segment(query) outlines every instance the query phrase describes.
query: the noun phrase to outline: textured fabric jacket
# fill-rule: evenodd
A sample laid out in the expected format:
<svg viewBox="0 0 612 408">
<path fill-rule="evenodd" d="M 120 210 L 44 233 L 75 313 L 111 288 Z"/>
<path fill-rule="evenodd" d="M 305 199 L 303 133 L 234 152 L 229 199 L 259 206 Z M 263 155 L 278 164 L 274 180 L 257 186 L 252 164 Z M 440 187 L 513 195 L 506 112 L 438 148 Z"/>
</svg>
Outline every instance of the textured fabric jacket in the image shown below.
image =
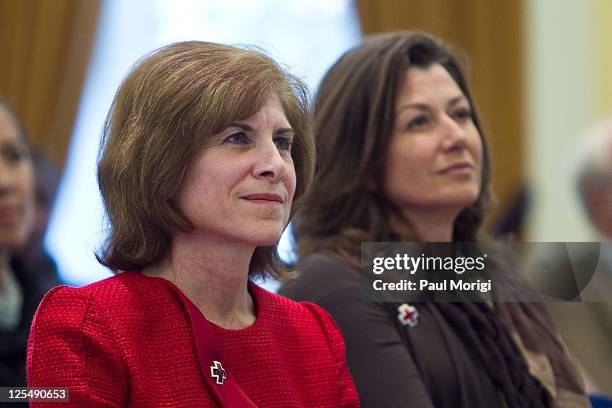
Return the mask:
<svg viewBox="0 0 612 408">
<path fill-rule="evenodd" d="M 81 288 L 57 287 L 46 295 L 36 312 L 28 344 L 27 370 L 29 387 L 69 387 L 71 406 L 140 407 L 217 407 L 201 375 L 210 368 L 200 369 L 189 318 L 174 285 L 164 279 L 146 277 L 137 272 L 126 272 L 111 278 Z M 224 369 L 230 370 L 244 392 L 258 407 L 358 407 L 356 391 L 345 365 L 343 339 L 337 327 L 328 314 L 314 304 L 294 302 L 270 293 L 252 283 L 250 290 L 256 304 L 257 321 L 245 329 L 228 330 L 212 325 L 222 350 Z"/>
</svg>

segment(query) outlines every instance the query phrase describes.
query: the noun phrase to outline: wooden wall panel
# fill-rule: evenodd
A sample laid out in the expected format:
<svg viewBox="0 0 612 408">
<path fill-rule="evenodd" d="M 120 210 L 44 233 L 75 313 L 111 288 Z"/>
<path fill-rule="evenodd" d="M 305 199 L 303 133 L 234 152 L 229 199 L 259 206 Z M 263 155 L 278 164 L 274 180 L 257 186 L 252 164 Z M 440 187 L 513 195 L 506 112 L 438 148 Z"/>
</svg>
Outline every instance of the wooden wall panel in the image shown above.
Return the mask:
<svg viewBox="0 0 612 408">
<path fill-rule="evenodd" d="M 100 0 L 0 0 L 0 93 L 11 102 L 31 137 L 32 143 L 46 153 L 59 164 L 63 164 L 72 132 L 82 86 L 87 68 L 100 5 Z"/>
</svg>

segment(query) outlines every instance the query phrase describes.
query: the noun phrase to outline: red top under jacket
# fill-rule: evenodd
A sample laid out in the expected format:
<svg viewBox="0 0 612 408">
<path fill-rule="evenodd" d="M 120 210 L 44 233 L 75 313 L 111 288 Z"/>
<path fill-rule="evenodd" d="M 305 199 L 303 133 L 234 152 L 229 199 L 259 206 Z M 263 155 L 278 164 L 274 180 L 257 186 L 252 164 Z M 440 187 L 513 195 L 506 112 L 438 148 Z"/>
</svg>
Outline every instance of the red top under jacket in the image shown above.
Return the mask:
<svg viewBox="0 0 612 408">
<path fill-rule="evenodd" d="M 189 316 L 174 285 L 162 278 L 149 278 L 133 270 L 80 288 L 62 286 L 52 289 L 41 302 L 34 319 L 28 344 L 27 373 L 29 387 L 69 387 L 70 406 L 137 407 L 213 407 L 217 406 L 202 377 Z M 326 312 L 316 305 L 306 302 L 298 303 L 268 292 L 252 283 L 249 288 L 256 304 L 257 317 L 255 323 L 245 329 L 229 330 L 212 325 L 222 351 L 224 368 L 231 372 L 241 388 L 258 407 L 359 407 L 357 394 L 345 364 L 343 339 L 336 325 Z M 39 403 L 32 406 L 58 407 L 66 405 L 54 403 Z"/>
</svg>

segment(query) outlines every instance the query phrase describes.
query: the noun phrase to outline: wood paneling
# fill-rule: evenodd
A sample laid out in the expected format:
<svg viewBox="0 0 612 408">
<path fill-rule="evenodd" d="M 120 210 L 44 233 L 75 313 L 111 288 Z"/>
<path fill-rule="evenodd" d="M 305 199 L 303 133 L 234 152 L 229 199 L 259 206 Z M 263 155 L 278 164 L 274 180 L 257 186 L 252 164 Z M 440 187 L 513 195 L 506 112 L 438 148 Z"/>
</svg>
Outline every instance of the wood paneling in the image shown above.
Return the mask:
<svg viewBox="0 0 612 408">
<path fill-rule="evenodd" d="M 59 164 L 63 164 L 74 125 L 75 116 L 88 63 L 100 5 L 99 0 L 0 0 L 0 93 L 11 102 L 31 137 L 32 144 L 46 153 Z"/>
</svg>

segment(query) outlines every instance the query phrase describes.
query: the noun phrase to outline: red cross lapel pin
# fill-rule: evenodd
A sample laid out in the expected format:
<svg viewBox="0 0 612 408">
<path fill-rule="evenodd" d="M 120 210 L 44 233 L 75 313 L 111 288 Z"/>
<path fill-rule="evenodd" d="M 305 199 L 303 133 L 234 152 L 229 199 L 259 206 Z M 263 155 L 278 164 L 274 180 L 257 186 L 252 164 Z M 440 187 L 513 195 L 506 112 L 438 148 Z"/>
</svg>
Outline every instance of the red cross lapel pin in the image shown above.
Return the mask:
<svg viewBox="0 0 612 408">
<path fill-rule="evenodd" d="M 225 370 L 222 365 L 219 361 L 213 360 L 213 365 L 210 366 L 210 369 L 211 377 L 215 380 L 216 384 L 223 385 L 226 378 Z"/>
<path fill-rule="evenodd" d="M 398 307 L 398 318 L 400 322 L 403 326 L 408 326 L 412 328 L 416 326 L 418 322 L 418 318 L 419 314 L 417 309 L 413 306 L 406 303 L 404 303 Z"/>
</svg>

